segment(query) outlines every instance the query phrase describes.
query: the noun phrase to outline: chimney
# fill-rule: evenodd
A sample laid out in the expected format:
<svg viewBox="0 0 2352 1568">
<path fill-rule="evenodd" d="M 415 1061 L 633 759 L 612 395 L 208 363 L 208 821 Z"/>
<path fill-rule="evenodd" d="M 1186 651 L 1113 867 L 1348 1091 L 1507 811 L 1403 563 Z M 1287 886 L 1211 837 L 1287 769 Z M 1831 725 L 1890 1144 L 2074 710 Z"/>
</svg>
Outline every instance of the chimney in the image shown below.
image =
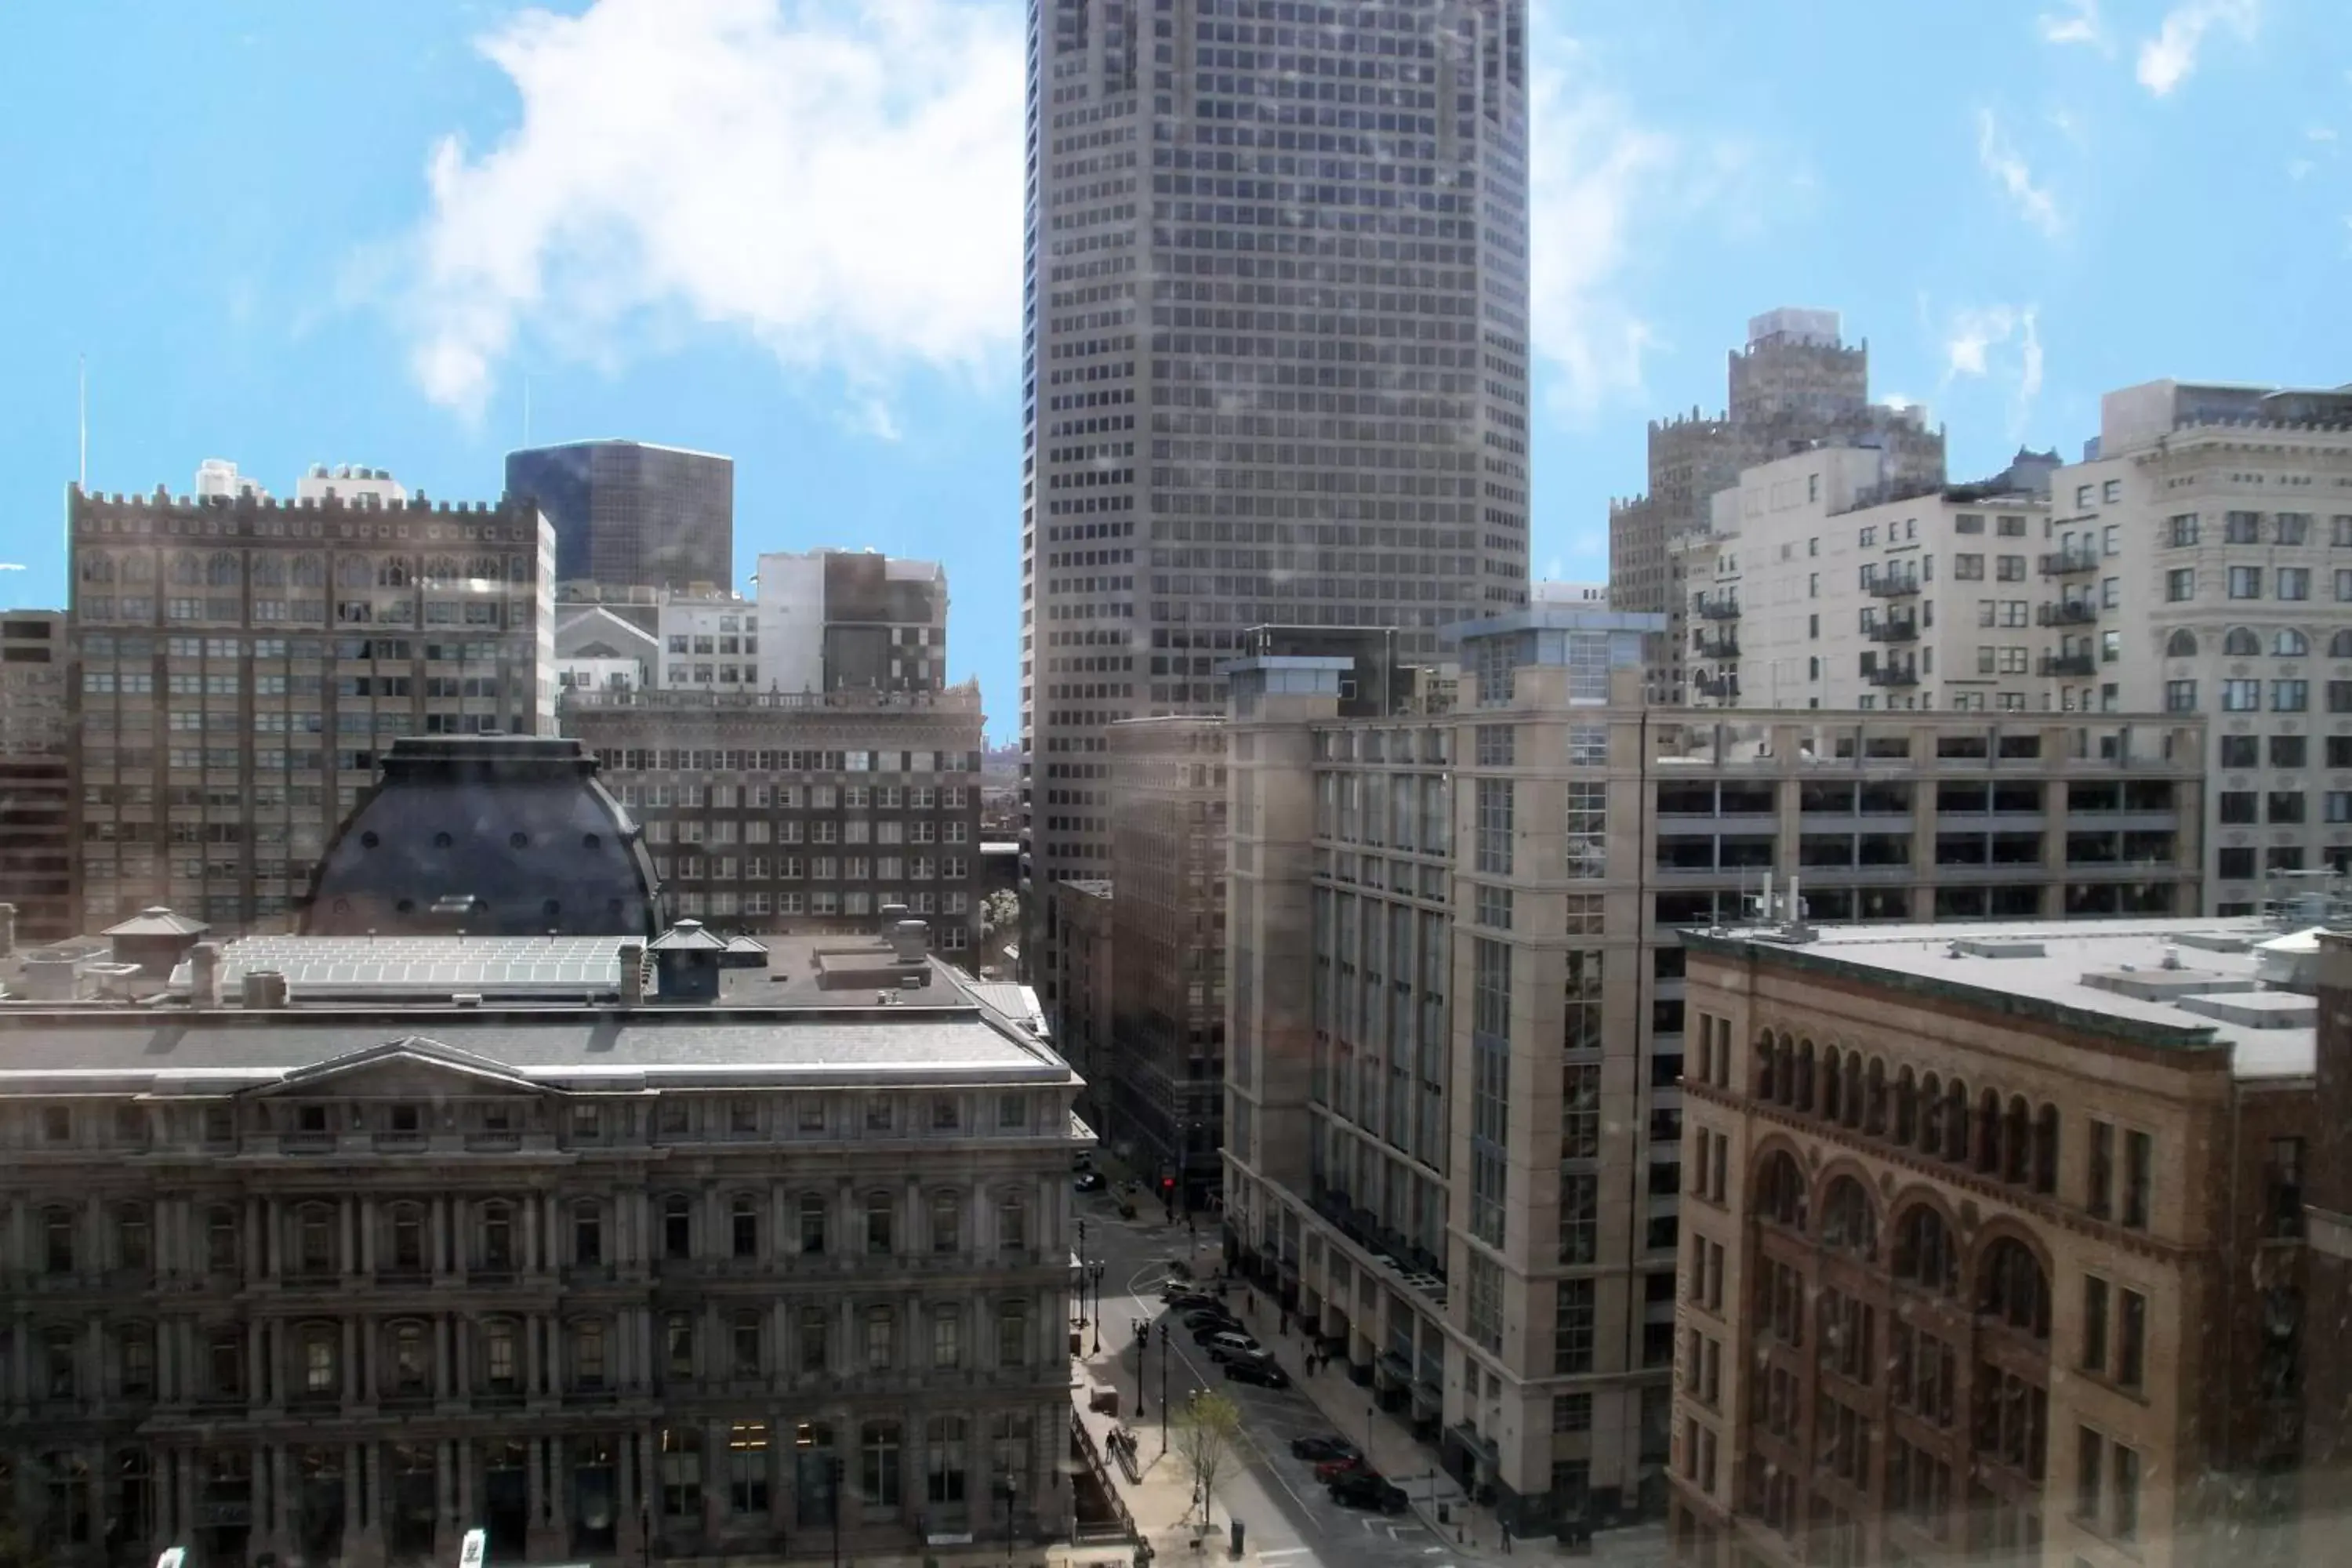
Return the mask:
<svg viewBox="0 0 2352 1568">
<path fill-rule="evenodd" d="M 644 943 L 632 942 L 624 943 L 619 947 L 620 984 L 619 1000 L 622 1007 L 632 1008 L 641 1006 L 644 1002 Z"/>
<path fill-rule="evenodd" d="M 920 964 L 925 962 L 928 945 L 928 922 L 919 919 L 898 919 L 889 926 L 888 936 L 896 961 L 902 964 Z"/>
<path fill-rule="evenodd" d="M 191 1005 L 199 1010 L 218 1009 L 222 1000 L 222 951 L 219 943 L 200 941 L 190 951 L 191 978 Z"/>
<path fill-rule="evenodd" d="M 283 1009 L 288 1004 L 288 987 L 284 973 L 271 970 L 248 970 L 243 974 L 241 984 L 241 1001 L 245 1010 Z"/>
</svg>

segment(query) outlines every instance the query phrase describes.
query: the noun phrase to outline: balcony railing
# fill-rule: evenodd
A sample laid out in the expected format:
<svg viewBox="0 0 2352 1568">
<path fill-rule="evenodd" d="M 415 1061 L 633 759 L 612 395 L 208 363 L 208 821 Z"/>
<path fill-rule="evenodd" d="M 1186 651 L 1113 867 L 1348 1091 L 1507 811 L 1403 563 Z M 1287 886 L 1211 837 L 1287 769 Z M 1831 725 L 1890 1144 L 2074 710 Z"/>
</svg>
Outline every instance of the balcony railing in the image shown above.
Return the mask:
<svg viewBox="0 0 2352 1568">
<path fill-rule="evenodd" d="M 1877 622 L 1867 628 L 1864 635 L 1869 640 L 1884 643 L 1906 643 L 1915 641 L 1918 635 L 1918 623 L 1908 616 Z"/>
<path fill-rule="evenodd" d="M 1726 595 L 1698 597 L 1694 606 L 1696 614 L 1703 619 L 1722 621 L 1739 618 L 1741 611 L 1736 596 Z"/>
<path fill-rule="evenodd" d="M 1895 664 L 1876 668 L 1865 672 L 1864 679 L 1873 685 L 1892 688 L 1915 686 L 1919 682 L 1916 667 L 1906 664 Z"/>
<path fill-rule="evenodd" d="M 631 689 L 570 688 L 561 692 L 560 702 L 565 709 L 635 710 L 662 713 L 710 710 L 908 710 L 978 713 L 982 706 L 977 682 L 969 681 L 933 691 L 903 693 L 854 689 L 825 692 L 696 689 Z"/>
<path fill-rule="evenodd" d="M 2038 624 L 2045 627 L 2089 625 L 2095 622 L 2100 609 L 2095 602 L 2084 599 L 2071 599 L 2041 605 L 2037 616 Z"/>
<path fill-rule="evenodd" d="M 1737 700 L 1739 689 L 1737 677 L 1728 673 L 1720 675 L 1698 675 L 1692 679 L 1693 689 L 1702 696 L 1719 700 Z"/>
<path fill-rule="evenodd" d="M 2064 576 L 2094 572 L 2099 569 L 2100 557 L 2095 552 L 2077 550 L 2063 550 L 2043 553 L 2040 558 L 2040 573 L 2044 577 Z"/>
<path fill-rule="evenodd" d="M 2040 661 L 2040 674 L 2045 678 L 2058 677 L 2086 678 L 2093 674 L 2097 662 L 2091 653 L 2043 655 Z"/>
<path fill-rule="evenodd" d="M 1874 596 L 1890 599 L 1916 595 L 1920 592 L 1920 584 L 1916 574 L 1906 573 L 1881 573 L 1873 576 L 1868 583 L 1868 592 Z"/>
<path fill-rule="evenodd" d="M 1702 637 L 1696 643 L 1694 649 L 1695 657 L 1706 659 L 1724 660 L 1738 659 L 1741 655 L 1737 637 L 1727 633 L 1712 638 Z"/>
</svg>

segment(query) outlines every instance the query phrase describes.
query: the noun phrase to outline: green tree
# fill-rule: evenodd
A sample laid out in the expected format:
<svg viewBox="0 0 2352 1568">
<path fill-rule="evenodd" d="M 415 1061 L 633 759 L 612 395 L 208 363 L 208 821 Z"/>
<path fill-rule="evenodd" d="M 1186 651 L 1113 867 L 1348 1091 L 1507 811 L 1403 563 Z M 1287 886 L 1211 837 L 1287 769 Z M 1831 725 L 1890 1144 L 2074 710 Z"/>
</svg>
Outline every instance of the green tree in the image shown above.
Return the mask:
<svg viewBox="0 0 2352 1568">
<path fill-rule="evenodd" d="M 982 912 L 984 935 L 992 937 L 1019 926 L 1021 916 L 1020 902 L 1016 893 L 1008 889 L 1001 889 L 989 895 L 983 902 Z"/>
<path fill-rule="evenodd" d="M 1204 1529 L 1213 1523 L 1211 1510 L 1215 1486 L 1234 1462 L 1235 1451 L 1243 1434 L 1243 1417 L 1235 1402 L 1220 1391 L 1196 1390 L 1175 1418 L 1175 1451 L 1183 1468 L 1198 1489 Z"/>
</svg>

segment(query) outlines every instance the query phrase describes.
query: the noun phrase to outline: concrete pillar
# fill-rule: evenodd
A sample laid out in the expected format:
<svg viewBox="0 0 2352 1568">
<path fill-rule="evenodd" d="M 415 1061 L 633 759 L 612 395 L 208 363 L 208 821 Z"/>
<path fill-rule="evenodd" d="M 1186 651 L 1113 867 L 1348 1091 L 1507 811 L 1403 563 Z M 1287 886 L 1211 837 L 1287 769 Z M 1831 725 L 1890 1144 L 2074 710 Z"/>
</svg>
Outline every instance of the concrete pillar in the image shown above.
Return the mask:
<svg viewBox="0 0 2352 1568">
<path fill-rule="evenodd" d="M 436 1314 L 434 1320 L 435 1354 L 435 1393 L 437 1399 L 446 1399 L 451 1395 L 454 1364 L 454 1336 L 451 1331 L 451 1320 L 448 1314 Z"/>
<path fill-rule="evenodd" d="M 379 1219 L 378 1200 L 372 1194 L 362 1199 L 360 1239 L 360 1273 L 372 1277 L 377 1271 Z"/>
<path fill-rule="evenodd" d="M 479 1518 L 479 1509 L 477 1499 L 477 1479 L 479 1464 L 474 1441 L 469 1438 L 457 1438 L 451 1443 L 452 1463 L 455 1479 L 457 1530 L 462 1531 L 476 1527 Z"/>
<path fill-rule="evenodd" d="M 525 1557 L 531 1562 L 553 1562 L 562 1552 L 568 1534 L 559 1524 L 554 1501 L 562 1483 L 560 1465 L 550 1463 L 563 1447 L 560 1438 L 531 1438 L 527 1445 L 528 1521 Z M 556 1485 L 549 1485 L 551 1469 Z"/>
<path fill-rule="evenodd" d="M 721 1420 L 706 1421 L 703 1435 L 703 1530 L 706 1545 L 719 1540 L 724 1533 L 729 1514 L 729 1491 L 731 1479 L 729 1444 L 730 1424 Z"/>
<path fill-rule="evenodd" d="M 362 1402 L 364 1396 L 360 1384 L 360 1359 L 358 1353 L 358 1320 L 347 1316 L 341 1322 L 341 1397 L 347 1407 Z"/>
<path fill-rule="evenodd" d="M 540 1313 L 530 1313 L 523 1319 L 526 1362 L 525 1389 L 527 1399 L 536 1402 L 542 1394 L 542 1362 L 541 1334 L 543 1319 Z"/>
<path fill-rule="evenodd" d="M 265 1258 L 271 1250 L 264 1228 L 264 1209 L 261 1198 L 250 1197 L 247 1201 L 245 1277 L 248 1282 L 257 1282 L 262 1279 Z"/>
<path fill-rule="evenodd" d="M 431 1199 L 428 1211 L 427 1237 L 430 1252 L 428 1262 L 430 1273 L 436 1277 L 446 1274 L 448 1254 L 446 1239 L 448 1226 L 446 1208 L 449 1200 L 446 1196 L 436 1195 Z"/>
<path fill-rule="evenodd" d="M 521 1205 L 521 1247 L 520 1268 L 526 1274 L 535 1273 L 541 1268 L 541 1260 L 539 1242 L 540 1233 L 541 1205 L 536 1195 L 527 1195 Z"/>
</svg>

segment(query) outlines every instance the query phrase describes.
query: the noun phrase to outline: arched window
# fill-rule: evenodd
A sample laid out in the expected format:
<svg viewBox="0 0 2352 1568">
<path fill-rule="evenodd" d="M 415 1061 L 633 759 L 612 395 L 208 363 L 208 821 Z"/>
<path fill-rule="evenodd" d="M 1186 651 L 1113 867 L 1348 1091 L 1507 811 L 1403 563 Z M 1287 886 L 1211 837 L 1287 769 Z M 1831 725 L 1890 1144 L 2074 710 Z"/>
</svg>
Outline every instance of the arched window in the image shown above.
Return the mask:
<svg viewBox="0 0 2352 1568">
<path fill-rule="evenodd" d="M 1841 1093 L 1841 1120 L 1847 1128 L 1857 1128 L 1863 1124 L 1865 1110 L 1862 1057 L 1858 1051 L 1849 1051 L 1844 1056 L 1843 1067 L 1843 1088 Z"/>
<path fill-rule="evenodd" d="M 661 1208 L 663 1256 L 666 1259 L 683 1260 L 692 1256 L 692 1201 L 687 1194 L 671 1194 L 664 1198 Z"/>
<path fill-rule="evenodd" d="M 241 584 L 241 574 L 239 561 L 235 553 L 228 552 L 216 552 L 210 556 L 206 564 L 206 584 L 212 587 L 235 587 Z"/>
<path fill-rule="evenodd" d="M 265 552 L 256 556 L 250 565 L 249 577 L 257 586 L 282 586 L 288 578 L 285 559 L 273 553 Z"/>
<path fill-rule="evenodd" d="M 1821 1063 L 1822 1092 L 1820 1110 L 1822 1116 L 1833 1121 L 1843 1119 L 1843 1079 L 1841 1053 L 1833 1047 L 1824 1048 Z"/>
<path fill-rule="evenodd" d="M 466 575 L 470 579 L 495 583 L 503 576 L 498 557 L 492 556 L 481 556 L 468 559 Z"/>
<path fill-rule="evenodd" d="M 2032 1189 L 2038 1193 L 2049 1195 L 2056 1192 L 2060 1136 L 2060 1116 L 2055 1105 L 2043 1104 L 2035 1117 L 2032 1156 Z"/>
<path fill-rule="evenodd" d="M 432 1392 L 433 1367 L 431 1337 L 427 1325 L 415 1320 L 395 1322 L 388 1327 L 389 1351 L 385 1363 L 392 1394 L 413 1397 L 427 1394 Z"/>
<path fill-rule="evenodd" d="M 143 1273 L 152 1266 L 152 1226 L 149 1211 L 143 1204 L 131 1203 L 121 1205 L 114 1213 L 116 1265 L 122 1269 Z"/>
<path fill-rule="evenodd" d="M 1955 1079 L 1948 1086 L 1945 1121 L 1945 1146 L 1942 1152 L 1943 1157 L 1953 1163 L 1966 1163 L 1971 1145 L 1969 1100 L 1964 1083 Z"/>
<path fill-rule="evenodd" d="M 447 586 L 458 581 L 460 574 L 457 559 L 444 555 L 433 557 L 427 561 L 425 570 L 427 584 L 435 586 Z"/>
<path fill-rule="evenodd" d="M 1913 1146 L 1918 1136 L 1918 1091 L 1911 1068 L 1906 1066 L 1899 1070 L 1895 1089 L 1895 1118 L 1891 1135 L 1895 1142 L 1906 1147 Z"/>
<path fill-rule="evenodd" d="M 1943 1152 L 1947 1101 L 1938 1077 L 1932 1072 L 1925 1075 L 1921 1086 L 1921 1103 L 1920 1135 L 1917 1146 L 1921 1154 L 1939 1158 Z"/>
<path fill-rule="evenodd" d="M 865 1202 L 865 1249 L 868 1255 L 887 1255 L 895 1251 L 895 1234 L 896 1203 L 893 1194 L 886 1190 L 877 1190 L 868 1194 Z"/>
<path fill-rule="evenodd" d="M 2329 646 L 2329 657 L 2335 658 L 2352 658 L 2352 628 L 2337 630 L 2331 637 Z"/>
<path fill-rule="evenodd" d="M 479 1370 L 483 1388 L 493 1394 L 511 1394 L 520 1392 L 521 1380 L 519 1323 L 510 1318 L 490 1318 L 481 1324 L 481 1364 Z"/>
<path fill-rule="evenodd" d="M 223 1205 L 210 1207 L 205 1214 L 205 1242 L 207 1268 L 213 1273 L 234 1274 L 239 1271 L 241 1256 L 237 1215 L 232 1207 Z"/>
<path fill-rule="evenodd" d="M 759 1254 L 759 1202 L 752 1194 L 737 1194 L 730 1203 L 730 1252 L 738 1259 L 755 1258 Z"/>
<path fill-rule="evenodd" d="M 1777 1150 L 1769 1155 L 1758 1179 L 1756 1202 L 1758 1216 L 1780 1225 L 1801 1230 L 1805 1228 L 1807 1217 L 1807 1195 L 1803 1174 L 1793 1156 L 1785 1150 Z"/>
<path fill-rule="evenodd" d="M 84 555 L 80 564 L 79 578 L 85 583 L 110 584 L 116 580 L 116 566 L 112 558 L 102 553 L 91 552 Z"/>
<path fill-rule="evenodd" d="M 2033 1132 L 2032 1115 L 2026 1101 L 2021 1097 L 2011 1097 L 2003 1121 L 2001 1142 L 2001 1175 L 2003 1180 L 2020 1185 L 2026 1184 L 2032 1167 Z"/>
<path fill-rule="evenodd" d="M 1875 1254 L 1876 1226 L 1874 1208 L 1861 1183 L 1852 1176 L 1841 1176 L 1832 1183 L 1824 1197 L 1820 1234 L 1824 1246 L 1849 1252 L 1866 1260 Z"/>
<path fill-rule="evenodd" d="M 76 1219 L 74 1210 L 65 1205 L 54 1205 L 43 1211 L 42 1221 L 44 1270 L 50 1275 L 67 1275 L 75 1272 L 77 1258 Z"/>
<path fill-rule="evenodd" d="M 1887 1089 L 1883 1058 L 1873 1057 L 1867 1065 L 1864 1088 L 1864 1110 L 1863 1129 L 1866 1135 L 1880 1136 L 1885 1134 L 1887 1120 Z"/>
<path fill-rule="evenodd" d="M 171 564 L 171 583 L 175 586 L 201 586 L 205 580 L 204 564 L 200 558 L 192 552 L 180 552 L 173 557 Z"/>
<path fill-rule="evenodd" d="M 799 1230 L 799 1251 L 805 1255 L 822 1254 L 827 1250 L 828 1205 L 822 1194 L 811 1193 L 802 1195 L 798 1206 Z"/>
<path fill-rule="evenodd" d="M 307 1322 L 299 1329 L 298 1342 L 299 1389 L 305 1396 L 314 1399 L 331 1399 L 341 1393 L 341 1328 L 336 1322 Z"/>
<path fill-rule="evenodd" d="M 2050 1334 L 2050 1294 L 2048 1278 L 2031 1250 L 2013 1237 L 2000 1237 L 1987 1249 L 1979 1267 L 1977 1298 L 1979 1312 L 2042 1340 Z"/>
<path fill-rule="evenodd" d="M 2167 658 L 2195 658 L 2198 653 L 2198 641 L 2194 632 L 2187 628 L 2179 628 L 2173 631 L 2168 638 L 2165 650 Z"/>
<path fill-rule="evenodd" d="M 929 1200 L 930 1245 L 933 1252 L 951 1254 L 961 1250 L 963 1207 L 962 1195 L 950 1189 L 931 1193 Z"/>
<path fill-rule="evenodd" d="M 1996 1174 L 2003 1163 L 2001 1142 L 2003 1128 L 2000 1099 L 1996 1091 L 1988 1088 L 1982 1092 L 1979 1101 L 1974 1152 L 1976 1168 L 1980 1173 Z"/>
<path fill-rule="evenodd" d="M 407 587 L 410 584 L 410 572 L 406 562 L 397 557 L 384 559 L 377 564 L 375 575 L 376 585 L 382 587 Z"/>
<path fill-rule="evenodd" d="M 297 1264 L 301 1274 L 316 1278 L 332 1275 L 336 1270 L 336 1212 L 326 1204 L 305 1204 L 296 1214 Z"/>
<path fill-rule="evenodd" d="M 580 1267 L 598 1267 L 603 1265 L 604 1231 L 603 1205 L 596 1199 L 581 1199 L 572 1205 L 572 1263 Z"/>
<path fill-rule="evenodd" d="M 2239 626 L 2228 629 L 2224 636 L 2223 653 L 2229 657 L 2256 657 L 2260 655 L 2261 646 L 2259 637 L 2250 628 Z"/>
<path fill-rule="evenodd" d="M 1755 1091 L 1758 1100 L 1769 1102 L 1776 1099 L 1776 1075 L 1779 1055 L 1772 1035 L 1768 1031 L 1759 1036 L 1755 1049 L 1756 1074 Z"/>
<path fill-rule="evenodd" d="M 1958 1254 L 1955 1239 L 1940 1214 L 1933 1208 L 1922 1204 L 1906 1210 L 1897 1225 L 1894 1267 L 1895 1278 L 1947 1297 L 1958 1292 Z"/>
<path fill-rule="evenodd" d="M 2273 653 L 2274 657 L 2302 657 L 2307 655 L 2309 650 L 2308 638 L 2299 630 L 2291 627 L 2279 629 L 2273 636 Z"/>
<path fill-rule="evenodd" d="M 323 587 L 326 580 L 323 561 L 319 555 L 305 553 L 294 557 L 290 575 L 292 584 L 299 587 Z"/>
<path fill-rule="evenodd" d="M 1793 1098 L 1794 1108 L 1801 1111 L 1810 1112 L 1815 1109 L 1815 1057 L 1813 1043 L 1808 1038 L 1800 1044 L 1797 1054 Z"/>
<path fill-rule="evenodd" d="M 996 1240 L 999 1250 L 1016 1252 L 1029 1247 L 1029 1205 L 1027 1196 L 1018 1190 L 1007 1189 L 998 1194 L 996 1201 Z"/>
<path fill-rule="evenodd" d="M 608 1336 L 606 1324 L 603 1319 L 591 1318 L 575 1321 L 570 1331 L 571 1377 L 573 1387 L 583 1392 L 599 1392 L 607 1385 Z"/>
<path fill-rule="evenodd" d="M 510 1205 L 502 1202 L 491 1202 L 481 1206 L 479 1226 L 479 1265 L 487 1271 L 496 1273 L 510 1271 L 516 1268 L 515 1215 Z"/>
<path fill-rule="evenodd" d="M 357 554 L 344 554 L 338 559 L 336 568 L 336 583 L 341 587 L 350 589 L 364 588 L 370 585 L 373 576 L 373 567 L 367 557 Z"/>
<path fill-rule="evenodd" d="M 425 1269 L 426 1231 L 425 1215 L 422 1205 L 402 1203 L 390 1210 L 390 1265 L 394 1271 L 406 1274 L 423 1273 Z"/>
</svg>

